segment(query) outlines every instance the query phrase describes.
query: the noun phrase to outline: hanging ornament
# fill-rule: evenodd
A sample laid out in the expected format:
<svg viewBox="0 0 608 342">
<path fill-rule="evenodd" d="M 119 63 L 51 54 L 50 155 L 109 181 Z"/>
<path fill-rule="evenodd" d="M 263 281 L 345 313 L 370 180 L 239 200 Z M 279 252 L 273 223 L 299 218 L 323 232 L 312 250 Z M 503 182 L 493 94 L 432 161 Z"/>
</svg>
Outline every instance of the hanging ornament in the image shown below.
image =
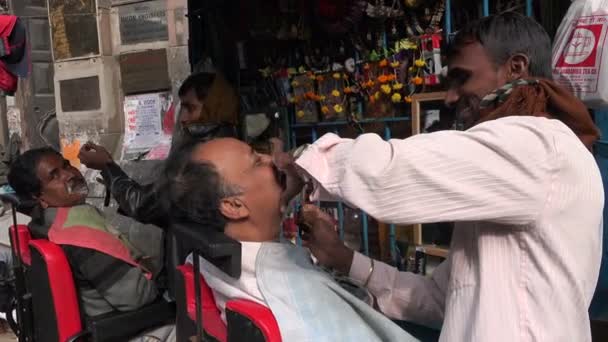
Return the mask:
<svg viewBox="0 0 608 342">
<path fill-rule="evenodd" d="M 406 7 L 413 9 L 418 8 L 423 2 L 423 0 L 404 0 L 404 3 Z"/>
<path fill-rule="evenodd" d="M 374 50 L 373 50 L 370 52 L 369 59 L 371 62 L 375 62 L 379 60 L 380 58 L 379 54 Z"/>
<path fill-rule="evenodd" d="M 415 92 L 416 88 L 416 86 L 411 82 L 409 83 L 408 84 L 408 92 L 411 94 Z"/>
<path fill-rule="evenodd" d="M 382 19 L 389 18 L 401 17 L 403 14 L 403 10 L 401 9 L 400 4 L 398 0 L 393 0 L 393 1 L 391 6 L 385 6 L 383 0 L 376 0 L 374 5 L 368 2 L 365 11 L 368 16 L 372 18 Z"/>
<path fill-rule="evenodd" d="M 380 84 L 388 83 L 389 79 L 387 75 L 379 75 L 377 79 Z"/>
<path fill-rule="evenodd" d="M 445 10 L 445 0 L 440 0 L 436 3 L 436 7 L 433 15 L 431 18 L 427 32 L 431 33 L 435 33 L 439 31 L 441 31 L 440 30 L 439 26 L 443 17 Z"/>
<path fill-rule="evenodd" d="M 404 26 L 406 30 L 406 33 L 407 37 L 414 37 L 415 35 L 415 33 L 411 26 L 407 16 L 405 16 L 404 19 Z"/>
<path fill-rule="evenodd" d="M 426 61 L 424 65 L 424 72 L 425 84 L 430 85 L 438 85 L 440 82 L 440 76 L 442 68 L 441 53 L 441 43 L 442 37 L 440 34 L 422 35 L 421 42 L 421 61 Z"/>
<path fill-rule="evenodd" d="M 375 82 L 371 80 L 366 81 L 368 82 L 363 83 L 363 87 L 367 89 L 372 89 L 375 84 Z"/>
<path fill-rule="evenodd" d="M 344 69 L 344 66 L 342 64 L 338 63 L 332 63 L 331 67 L 331 71 L 340 71 Z"/>
<path fill-rule="evenodd" d="M 315 102 L 320 100 L 320 96 L 315 93 L 314 81 L 316 76 L 311 72 L 303 72 L 293 77 L 291 84 L 293 88 L 292 97 L 294 98 L 294 102 L 296 117 L 296 122 L 314 122 L 318 121 L 318 110 Z"/>
<path fill-rule="evenodd" d="M 354 73 L 355 72 L 355 68 L 356 64 L 354 59 L 352 58 L 350 58 L 345 61 L 345 66 L 346 70 L 350 73 Z"/>
<path fill-rule="evenodd" d="M 417 17 L 415 14 L 411 13 L 410 16 L 412 25 L 418 35 L 420 35 L 424 33 L 425 31 L 421 26 Z"/>
<path fill-rule="evenodd" d="M 361 0 L 348 1 L 328 0 L 317 0 L 315 5 L 313 5 L 316 10 L 316 16 L 317 16 L 321 26 L 327 33 L 334 34 L 343 34 L 351 31 L 361 20 L 364 14 L 366 2 Z"/>
<path fill-rule="evenodd" d="M 412 41 L 413 40 L 408 39 L 405 39 L 395 42 L 395 51 L 410 50 L 417 50 L 418 48 L 417 44 Z"/>
<path fill-rule="evenodd" d="M 296 39 L 298 36 L 298 28 L 296 24 L 292 24 L 290 30 L 291 37 L 292 39 Z"/>
</svg>

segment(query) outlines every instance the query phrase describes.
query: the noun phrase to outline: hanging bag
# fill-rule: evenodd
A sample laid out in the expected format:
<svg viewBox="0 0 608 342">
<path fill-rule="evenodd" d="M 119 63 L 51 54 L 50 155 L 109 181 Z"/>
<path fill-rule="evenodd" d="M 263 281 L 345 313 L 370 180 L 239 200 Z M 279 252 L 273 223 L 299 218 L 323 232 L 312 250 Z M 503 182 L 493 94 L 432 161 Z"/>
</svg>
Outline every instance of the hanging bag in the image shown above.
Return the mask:
<svg viewBox="0 0 608 342">
<path fill-rule="evenodd" d="M 555 39 L 552 63 L 554 80 L 568 88 L 588 106 L 592 108 L 608 107 L 608 0 L 574 0 L 559 27 Z"/>
</svg>

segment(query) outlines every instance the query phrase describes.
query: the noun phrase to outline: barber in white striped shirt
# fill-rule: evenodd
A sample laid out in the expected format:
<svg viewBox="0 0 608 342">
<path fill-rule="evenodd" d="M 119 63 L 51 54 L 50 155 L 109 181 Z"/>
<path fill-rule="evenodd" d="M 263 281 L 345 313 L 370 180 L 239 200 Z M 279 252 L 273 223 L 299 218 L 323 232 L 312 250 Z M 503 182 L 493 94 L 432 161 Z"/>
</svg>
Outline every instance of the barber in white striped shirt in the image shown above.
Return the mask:
<svg viewBox="0 0 608 342">
<path fill-rule="evenodd" d="M 275 163 L 289 174 L 290 191 L 285 194 L 288 199 L 301 189 L 303 179 L 311 180 L 314 185 L 313 200 L 340 200 L 365 211 L 383 223 L 406 224 L 456 221 L 449 257 L 428 277 L 407 273 L 348 249 L 337 237 L 331 226 L 315 223 L 307 233 L 306 243 L 321 263 L 340 270 L 367 287 L 376 298 L 379 309 L 390 318 L 442 326 L 440 341 L 551 341 L 578 342 L 591 340 L 588 310 L 598 278 L 601 256 L 604 193 L 599 170 L 589 150 L 599 134 L 585 106 L 568 92 L 551 82 L 551 48 L 549 36 L 538 23 L 521 15 L 509 13 L 484 18 L 469 25 L 456 36 L 448 57 L 449 87 L 446 103 L 456 108 L 459 126 L 465 129 L 424 134 L 401 140 L 383 141 L 378 135 L 364 134 L 354 140 L 327 134 L 292 158 L 285 154 L 275 154 Z M 327 219 L 310 207 L 306 217 L 310 221 Z"/>
</svg>

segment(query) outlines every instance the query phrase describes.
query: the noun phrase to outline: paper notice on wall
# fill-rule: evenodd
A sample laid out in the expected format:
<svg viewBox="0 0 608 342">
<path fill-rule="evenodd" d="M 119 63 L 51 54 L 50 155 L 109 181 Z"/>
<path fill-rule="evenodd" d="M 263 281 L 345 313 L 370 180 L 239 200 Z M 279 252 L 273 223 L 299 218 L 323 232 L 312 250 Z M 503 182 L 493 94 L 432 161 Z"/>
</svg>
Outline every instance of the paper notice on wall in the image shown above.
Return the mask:
<svg viewBox="0 0 608 342">
<path fill-rule="evenodd" d="M 163 160 L 167 158 L 171 149 L 172 136 L 165 134 L 160 140 L 158 144 L 147 153 L 144 160 Z"/>
<path fill-rule="evenodd" d="M 140 95 L 126 96 L 124 102 L 125 124 L 125 130 L 124 147 L 126 153 L 146 152 L 157 145 L 161 139 L 163 134 L 162 129 L 162 115 L 166 105 L 167 97 L 167 93 L 153 93 Z"/>
</svg>

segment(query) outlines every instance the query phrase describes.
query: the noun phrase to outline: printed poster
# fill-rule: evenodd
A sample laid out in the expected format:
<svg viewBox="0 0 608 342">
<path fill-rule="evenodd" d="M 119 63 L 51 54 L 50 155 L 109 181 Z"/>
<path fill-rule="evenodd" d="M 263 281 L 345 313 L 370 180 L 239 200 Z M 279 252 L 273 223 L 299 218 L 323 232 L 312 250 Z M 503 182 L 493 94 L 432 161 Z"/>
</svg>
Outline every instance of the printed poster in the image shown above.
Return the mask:
<svg viewBox="0 0 608 342">
<path fill-rule="evenodd" d="M 161 139 L 163 134 L 162 127 L 162 118 L 163 110 L 166 105 L 168 95 L 165 93 L 152 93 L 149 94 L 126 96 L 124 101 L 125 129 L 124 147 L 126 153 L 140 152 L 144 152 L 156 146 Z"/>
</svg>

